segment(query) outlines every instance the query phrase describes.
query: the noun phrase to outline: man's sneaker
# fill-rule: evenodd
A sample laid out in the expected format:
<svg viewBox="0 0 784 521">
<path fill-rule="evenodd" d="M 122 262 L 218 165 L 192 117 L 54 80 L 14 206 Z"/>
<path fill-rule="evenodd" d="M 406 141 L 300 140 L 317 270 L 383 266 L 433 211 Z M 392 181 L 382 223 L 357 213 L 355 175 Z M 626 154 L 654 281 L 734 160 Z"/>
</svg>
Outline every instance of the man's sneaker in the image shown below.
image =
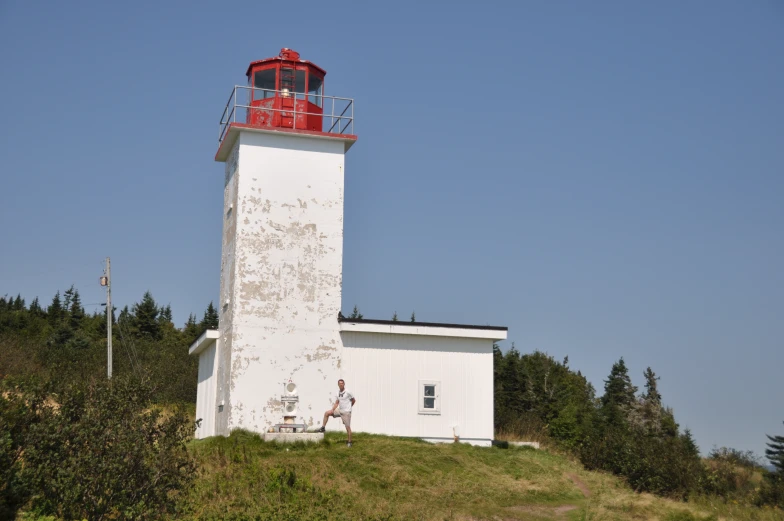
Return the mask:
<svg viewBox="0 0 784 521">
<path fill-rule="evenodd" d="M 314 432 L 320 433 L 324 433 L 325 431 L 325 427 L 323 426 L 321 427 Z"/>
<path fill-rule="evenodd" d="M 351 447 L 352 445 L 352 443 L 351 442 L 347 442 L 347 447 Z"/>
</svg>

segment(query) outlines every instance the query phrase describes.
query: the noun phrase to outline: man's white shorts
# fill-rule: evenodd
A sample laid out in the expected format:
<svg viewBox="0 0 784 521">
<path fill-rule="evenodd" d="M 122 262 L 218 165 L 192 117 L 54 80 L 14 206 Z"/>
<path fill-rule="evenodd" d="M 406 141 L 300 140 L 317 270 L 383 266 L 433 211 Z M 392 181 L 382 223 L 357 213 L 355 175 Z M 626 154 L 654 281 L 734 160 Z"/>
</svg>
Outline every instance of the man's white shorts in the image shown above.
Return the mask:
<svg viewBox="0 0 784 521">
<path fill-rule="evenodd" d="M 343 422 L 346 427 L 350 427 L 351 421 L 351 411 L 343 412 L 338 409 L 333 412 L 332 416 L 335 418 L 341 418 Z"/>
</svg>

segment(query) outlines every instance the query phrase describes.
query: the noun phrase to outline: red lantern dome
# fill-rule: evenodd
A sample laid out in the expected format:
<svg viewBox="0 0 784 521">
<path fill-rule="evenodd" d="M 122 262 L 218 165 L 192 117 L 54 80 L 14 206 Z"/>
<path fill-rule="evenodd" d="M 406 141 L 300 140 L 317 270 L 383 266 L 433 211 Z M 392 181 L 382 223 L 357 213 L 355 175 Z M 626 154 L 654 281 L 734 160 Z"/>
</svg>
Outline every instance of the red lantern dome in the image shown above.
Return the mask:
<svg viewBox="0 0 784 521">
<path fill-rule="evenodd" d="M 323 93 L 325 70 L 306 60 L 301 60 L 298 52 L 284 47 L 277 57 L 251 62 L 247 70 L 248 84 L 251 92 L 246 123 L 253 127 L 287 128 L 322 132 L 323 116 Z"/>
</svg>

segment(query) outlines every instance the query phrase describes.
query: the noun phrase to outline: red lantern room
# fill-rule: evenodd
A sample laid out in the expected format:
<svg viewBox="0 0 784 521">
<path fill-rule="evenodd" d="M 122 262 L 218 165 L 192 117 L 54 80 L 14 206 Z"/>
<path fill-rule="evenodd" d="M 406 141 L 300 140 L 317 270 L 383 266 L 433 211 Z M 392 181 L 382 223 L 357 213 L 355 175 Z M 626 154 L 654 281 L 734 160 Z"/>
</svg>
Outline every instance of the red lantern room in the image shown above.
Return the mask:
<svg viewBox="0 0 784 521">
<path fill-rule="evenodd" d="M 267 127 L 296 129 L 322 132 L 323 114 L 323 93 L 325 70 L 306 60 L 301 60 L 298 52 L 284 47 L 277 57 L 251 62 L 246 73 L 249 83 L 250 97 L 246 123 L 253 127 Z"/>
<path fill-rule="evenodd" d="M 219 147 L 215 157 L 219 161 L 226 161 L 234 147 L 240 132 L 306 135 L 320 139 L 336 139 L 344 142 L 346 151 L 357 139 L 354 130 L 354 99 L 324 95 L 324 84 L 325 70 L 309 61 L 300 59 L 299 53 L 284 47 L 278 56 L 252 62 L 245 73 L 248 79 L 247 85 L 235 85 L 223 109 L 219 123 Z"/>
</svg>

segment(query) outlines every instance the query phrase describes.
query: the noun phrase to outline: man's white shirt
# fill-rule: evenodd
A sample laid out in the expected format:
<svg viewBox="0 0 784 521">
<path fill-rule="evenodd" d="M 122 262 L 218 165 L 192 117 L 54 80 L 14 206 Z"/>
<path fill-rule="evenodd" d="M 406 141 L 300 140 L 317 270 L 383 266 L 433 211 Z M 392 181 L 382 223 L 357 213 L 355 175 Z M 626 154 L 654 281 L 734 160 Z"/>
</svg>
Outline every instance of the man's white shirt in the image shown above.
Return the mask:
<svg viewBox="0 0 784 521">
<path fill-rule="evenodd" d="M 351 400 L 354 399 L 354 395 L 347 389 L 344 389 L 344 391 L 338 391 L 339 411 L 342 412 L 351 412 L 352 408 Z"/>
</svg>

